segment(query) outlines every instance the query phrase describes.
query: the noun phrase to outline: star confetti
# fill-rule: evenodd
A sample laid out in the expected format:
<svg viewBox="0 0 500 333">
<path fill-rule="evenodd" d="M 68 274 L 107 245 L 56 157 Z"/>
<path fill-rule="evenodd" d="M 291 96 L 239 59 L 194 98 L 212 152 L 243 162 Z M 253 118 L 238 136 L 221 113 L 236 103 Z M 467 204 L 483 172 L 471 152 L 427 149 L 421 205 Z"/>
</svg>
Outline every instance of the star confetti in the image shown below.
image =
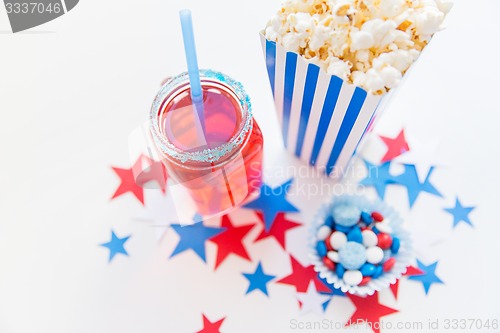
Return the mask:
<svg viewBox="0 0 500 333">
<path fill-rule="evenodd" d="M 301 305 L 301 309 L 300 314 L 304 315 L 311 312 L 320 315 L 321 315 L 325 312 L 324 304 L 329 302 L 330 296 L 318 293 L 313 282 L 310 283 L 306 292 L 297 294 L 297 298 Z"/>
<path fill-rule="evenodd" d="M 393 178 L 395 182 L 406 187 L 408 194 L 410 208 L 413 206 L 421 192 L 426 192 L 434 195 L 439 197 L 443 197 L 441 193 L 431 184 L 430 179 L 432 173 L 434 169 L 432 166 L 423 183 L 419 181 L 415 165 L 404 164 L 404 172 L 400 175 Z"/>
<path fill-rule="evenodd" d="M 455 207 L 451 208 L 445 208 L 444 210 L 453 215 L 453 228 L 455 228 L 459 223 L 463 221 L 465 223 L 471 226 L 473 226 L 471 221 L 470 220 L 468 215 L 472 212 L 471 211 L 475 209 L 473 206 L 467 207 L 462 206 L 462 205 L 458 198 L 456 198 Z"/>
<path fill-rule="evenodd" d="M 129 236 L 122 238 L 117 237 L 113 230 L 112 232 L 111 230 L 111 239 L 109 242 L 101 244 L 99 245 L 109 249 L 109 258 L 108 262 L 111 262 L 113 258 L 114 258 L 116 254 L 122 254 L 126 256 L 128 256 L 128 254 L 124 247 L 125 242 L 131 237 Z"/>
<path fill-rule="evenodd" d="M 138 159 L 132 168 L 128 169 L 124 169 L 112 167 L 113 171 L 117 174 L 121 181 L 119 186 L 116 190 L 112 197 L 114 199 L 126 193 L 131 192 L 144 206 L 144 191 L 141 186 L 137 185 L 134 174 L 134 169 L 141 169 L 141 159 Z"/>
<path fill-rule="evenodd" d="M 267 283 L 274 279 L 276 276 L 265 274 L 262 267 L 262 264 L 259 262 L 257 267 L 254 273 L 242 273 L 249 282 L 249 286 L 246 292 L 246 295 L 255 290 L 259 290 L 267 296 L 268 296 Z"/>
<path fill-rule="evenodd" d="M 438 141 L 434 140 L 423 143 L 417 140 L 410 140 L 409 143 L 410 149 L 407 153 L 403 154 L 395 159 L 394 161 L 403 164 L 410 164 L 415 165 L 419 180 L 422 182 L 425 181 L 426 176 L 430 171 L 432 167 L 436 166 L 441 166 L 440 157 L 438 153 Z"/>
<path fill-rule="evenodd" d="M 235 227 L 226 214 L 222 218 L 221 227 L 227 229 L 210 240 L 217 245 L 217 253 L 215 267 L 216 270 L 224 260 L 231 254 L 233 254 L 249 261 L 251 260 L 246 250 L 242 240 L 254 226 L 254 224 Z"/>
<path fill-rule="evenodd" d="M 359 297 L 354 295 L 348 294 L 349 298 L 355 306 L 356 310 L 344 326 L 348 326 L 358 324 L 363 321 L 369 324 L 369 325 L 375 333 L 380 333 L 380 318 L 394 313 L 398 312 L 398 310 L 388 307 L 379 303 L 378 297 L 378 293 L 373 294 L 375 295 L 364 297 Z"/>
<path fill-rule="evenodd" d="M 409 151 L 410 149 L 406 140 L 405 136 L 404 129 L 402 129 L 396 138 L 391 138 L 380 136 L 381 140 L 384 142 L 387 147 L 387 151 L 380 162 L 386 162 L 390 161 L 399 156 Z"/>
<path fill-rule="evenodd" d="M 260 197 L 245 205 L 244 207 L 260 211 L 264 215 L 265 229 L 267 232 L 271 229 L 273 222 L 278 213 L 295 212 L 299 212 L 299 210 L 288 201 L 286 197 L 289 188 L 293 182 L 292 178 L 278 187 L 272 188 L 266 184 L 263 184 L 260 190 Z"/>
<path fill-rule="evenodd" d="M 206 260 L 205 242 L 218 235 L 223 232 L 226 228 L 205 227 L 202 223 L 199 222 L 192 225 L 183 226 L 176 224 L 171 226 L 174 231 L 181 237 L 176 247 L 170 257 L 172 257 L 189 249 L 193 250 L 205 263 Z"/>
<path fill-rule="evenodd" d="M 422 282 L 426 294 L 428 294 L 430 287 L 433 283 L 444 284 L 444 282 L 434 273 L 437 267 L 438 261 L 435 262 L 429 265 L 425 265 L 417 259 L 418 268 L 423 272 L 423 274 L 411 276 L 410 275 L 409 280 L 413 280 Z"/>
<path fill-rule="evenodd" d="M 365 160 L 364 162 L 368 171 L 368 175 L 365 179 L 361 180 L 359 184 L 365 186 L 370 186 L 374 187 L 377 192 L 378 196 L 383 200 L 385 195 L 386 186 L 394 183 L 394 178 L 389 171 L 391 163 L 389 162 L 384 163 L 378 166 L 371 163 Z"/>
<path fill-rule="evenodd" d="M 223 323 L 225 319 L 226 318 L 223 318 L 215 322 L 211 322 L 203 313 L 203 328 L 199 331 L 196 332 L 199 333 L 220 333 L 220 328 Z"/>
<path fill-rule="evenodd" d="M 255 240 L 256 241 L 272 237 L 280 244 L 283 249 L 286 249 L 286 233 L 290 230 L 298 227 L 302 224 L 286 219 L 286 218 L 284 213 L 278 213 L 269 231 L 263 230 Z M 261 221 L 264 222 L 263 215 L 262 213 L 257 213 Z"/>
<path fill-rule="evenodd" d="M 409 266 L 408 265 L 407 270 L 403 275 L 404 276 L 410 276 L 421 275 L 425 273 L 421 270 L 413 266 Z M 391 292 L 393 293 L 395 299 L 397 299 L 398 298 L 399 284 L 401 280 L 402 279 L 397 279 L 395 283 L 390 285 Z"/>
<path fill-rule="evenodd" d="M 310 282 L 313 281 L 315 285 L 318 292 L 322 292 L 327 293 L 331 292 L 330 288 L 323 283 L 319 278 L 317 274 L 314 270 L 314 266 L 312 265 L 306 267 L 299 263 L 294 257 L 290 256 L 292 268 L 292 273 L 289 275 L 277 281 L 277 283 L 286 284 L 291 285 L 295 287 L 297 292 L 307 292 L 308 287 Z"/>
</svg>

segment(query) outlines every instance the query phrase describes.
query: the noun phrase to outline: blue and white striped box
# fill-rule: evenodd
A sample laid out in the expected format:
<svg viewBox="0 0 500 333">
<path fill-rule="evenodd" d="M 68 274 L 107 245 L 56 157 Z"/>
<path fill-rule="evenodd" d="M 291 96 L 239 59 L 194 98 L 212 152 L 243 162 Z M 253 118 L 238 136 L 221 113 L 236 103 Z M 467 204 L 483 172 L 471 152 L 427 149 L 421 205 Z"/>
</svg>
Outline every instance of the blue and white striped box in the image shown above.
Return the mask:
<svg viewBox="0 0 500 333">
<path fill-rule="evenodd" d="M 383 104 L 389 99 L 387 95 L 381 96 L 369 94 L 366 90 L 346 82 L 339 77 L 330 75 L 316 65 L 308 62 L 301 56 L 294 52 L 288 52 L 280 45 L 273 41 L 268 41 L 262 33 L 261 39 L 266 61 L 266 65 L 285 146 L 288 150 L 302 160 L 322 170 L 327 174 L 335 178 L 340 178 L 347 172 L 348 164 L 365 133 L 369 131 L 376 114 L 383 108 Z"/>
</svg>

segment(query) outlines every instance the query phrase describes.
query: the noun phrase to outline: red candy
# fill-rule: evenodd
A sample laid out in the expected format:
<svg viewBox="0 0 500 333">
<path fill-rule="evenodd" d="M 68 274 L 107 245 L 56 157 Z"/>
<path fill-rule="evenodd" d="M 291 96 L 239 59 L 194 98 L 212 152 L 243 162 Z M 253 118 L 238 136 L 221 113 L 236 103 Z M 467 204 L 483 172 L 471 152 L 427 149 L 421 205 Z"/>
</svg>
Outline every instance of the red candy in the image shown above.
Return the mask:
<svg viewBox="0 0 500 333">
<path fill-rule="evenodd" d="M 392 238 L 389 234 L 385 233 L 380 233 L 377 235 L 378 243 L 377 241 L 377 246 L 385 250 L 390 248 L 392 244 Z"/>
<path fill-rule="evenodd" d="M 362 286 L 368 284 L 368 283 L 372 278 L 370 276 L 367 276 L 363 277 L 363 278 L 359 284 L 359 286 Z"/>
<path fill-rule="evenodd" d="M 390 257 L 385 263 L 384 261 L 383 267 L 383 271 L 386 272 L 390 271 L 393 267 L 396 261 L 394 257 Z"/>
<path fill-rule="evenodd" d="M 383 215 L 381 213 L 377 212 L 373 212 L 372 211 L 371 216 L 376 222 L 382 222 L 384 219 Z"/>
<path fill-rule="evenodd" d="M 322 262 L 323 260 L 324 265 L 329 269 L 333 271 L 335 270 L 336 266 L 334 262 L 327 257 L 323 257 Z"/>
<path fill-rule="evenodd" d="M 334 250 L 330 243 L 330 236 L 328 236 L 325 240 L 325 244 L 328 251 L 334 251 Z"/>
</svg>

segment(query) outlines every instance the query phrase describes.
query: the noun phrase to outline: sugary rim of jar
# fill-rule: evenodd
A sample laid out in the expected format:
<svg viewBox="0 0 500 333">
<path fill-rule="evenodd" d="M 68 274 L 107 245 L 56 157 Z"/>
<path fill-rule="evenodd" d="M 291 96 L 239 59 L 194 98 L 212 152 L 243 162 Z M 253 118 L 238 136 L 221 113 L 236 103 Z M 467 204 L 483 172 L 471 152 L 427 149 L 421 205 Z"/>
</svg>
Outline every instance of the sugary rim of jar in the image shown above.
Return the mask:
<svg viewBox="0 0 500 333">
<path fill-rule="evenodd" d="M 242 120 L 237 130 L 228 142 L 219 146 L 214 148 L 191 152 L 187 152 L 178 148 L 163 135 L 160 129 L 159 118 L 159 109 L 164 101 L 175 88 L 189 81 L 189 76 L 187 72 L 182 73 L 175 77 L 168 79 L 160 89 L 153 102 L 150 113 L 150 123 L 152 136 L 156 146 L 167 156 L 183 163 L 188 162 L 206 162 L 211 163 L 216 162 L 225 156 L 233 152 L 236 148 L 240 147 L 248 133 L 252 128 L 252 111 L 251 102 L 241 83 L 220 72 L 209 70 L 200 70 L 200 76 L 202 80 L 207 79 L 218 82 L 229 87 L 237 98 L 242 116 Z"/>
</svg>

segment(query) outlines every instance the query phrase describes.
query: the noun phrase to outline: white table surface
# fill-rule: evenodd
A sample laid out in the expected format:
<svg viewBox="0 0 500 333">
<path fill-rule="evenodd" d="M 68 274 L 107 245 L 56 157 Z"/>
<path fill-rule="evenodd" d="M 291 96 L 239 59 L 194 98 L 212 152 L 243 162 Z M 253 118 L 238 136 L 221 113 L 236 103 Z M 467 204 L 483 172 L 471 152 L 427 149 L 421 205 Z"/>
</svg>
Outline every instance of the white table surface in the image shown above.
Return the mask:
<svg viewBox="0 0 500 333">
<path fill-rule="evenodd" d="M 214 321 L 226 316 L 221 332 L 291 332 L 290 319 L 315 320 L 323 318 L 312 314 L 300 318 L 294 288 L 272 283 L 268 286 L 270 298 L 254 293 L 244 296 L 248 284 L 240 273 L 253 271 L 255 264 L 231 257 L 214 273 L 214 246 L 208 245 L 208 264 L 204 264 L 191 252 L 168 259 L 177 242 L 177 236 L 171 229 L 159 245 L 152 227 L 132 219 L 141 205 L 129 194 L 110 202 L 110 198 L 119 182 L 110 166 L 129 167 L 128 135 L 146 119 L 150 104 L 163 77 L 185 70 L 177 10 L 186 7 L 193 11 L 201 67 L 219 69 L 243 82 L 253 100 L 256 117 L 265 135 L 266 180 L 275 186 L 286 179 L 267 176 L 273 167 L 296 162 L 291 158 L 279 160 L 283 150 L 261 50 L 258 32 L 279 5 L 279 1 L 193 1 L 105 1 L 85 0 L 62 18 L 22 33 L 10 34 L 6 11 L 0 6 L 0 142 L 1 152 L 0 193 L 0 333 L 60 333 L 193 332 L 202 328 L 202 312 Z M 440 139 L 439 156 L 443 166 L 437 169 L 432 179 L 446 197 L 438 200 L 424 193 L 410 212 L 403 188 L 390 188 L 385 199 L 399 209 L 412 225 L 440 234 L 444 240 L 427 254 L 429 262 L 439 260 L 437 274 L 446 284 L 432 286 L 429 295 L 424 295 L 421 283 L 404 283 L 397 304 L 389 293 L 381 293 L 382 302 L 401 311 L 383 319 L 389 321 L 426 321 L 431 318 L 500 318 L 500 296 L 498 258 L 500 251 L 498 144 L 500 69 L 498 62 L 500 27 L 498 20 L 500 4 L 497 0 L 458 0 L 446 21 L 447 28 L 434 39 L 375 130 L 391 137 L 404 125 L 409 133 L 422 140 Z M 283 277 L 290 273 L 289 256 L 270 240 L 247 246 L 252 257 L 263 261 L 265 271 Z M 478 206 L 470 216 L 475 228 L 462 224 L 452 230 L 451 217 L 441 209 L 453 205 L 457 194 L 464 204 Z M 109 240 L 111 228 L 120 236 L 133 235 L 126 245 L 130 257 L 118 256 L 109 264 L 107 250 L 97 245 Z M 355 309 L 348 299 L 335 297 L 323 317 L 345 322 Z M 290 252 L 305 263 L 307 259 L 304 249 L 306 227 L 289 232 Z M 303 210 L 295 219 L 307 223 L 319 200 L 304 201 L 292 196 L 290 200 Z M 256 217 L 250 212 L 237 212 L 232 219 L 243 223 Z"/>
</svg>

